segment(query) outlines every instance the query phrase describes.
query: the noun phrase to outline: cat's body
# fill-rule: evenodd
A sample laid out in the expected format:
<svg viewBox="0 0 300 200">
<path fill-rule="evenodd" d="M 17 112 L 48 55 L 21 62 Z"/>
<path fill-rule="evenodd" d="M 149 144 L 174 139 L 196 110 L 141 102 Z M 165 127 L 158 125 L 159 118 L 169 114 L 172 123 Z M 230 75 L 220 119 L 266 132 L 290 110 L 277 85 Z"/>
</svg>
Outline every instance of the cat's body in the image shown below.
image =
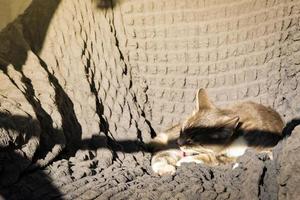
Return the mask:
<svg viewBox="0 0 300 200">
<path fill-rule="evenodd" d="M 158 135 L 151 143 L 156 153 L 153 155 L 151 164 L 154 171 L 160 175 L 167 174 L 171 174 L 175 172 L 175 166 L 179 166 L 184 162 L 189 162 L 204 163 L 210 165 L 217 165 L 235 161 L 237 157 L 243 155 L 247 148 L 252 147 L 259 151 L 269 151 L 282 137 L 281 135 L 284 124 L 279 114 L 272 109 L 253 102 L 245 102 L 230 106 L 224 109 L 216 107 L 209 99 L 204 89 L 199 89 L 197 96 L 197 108 L 189 118 L 185 122 L 174 127 Z"/>
</svg>

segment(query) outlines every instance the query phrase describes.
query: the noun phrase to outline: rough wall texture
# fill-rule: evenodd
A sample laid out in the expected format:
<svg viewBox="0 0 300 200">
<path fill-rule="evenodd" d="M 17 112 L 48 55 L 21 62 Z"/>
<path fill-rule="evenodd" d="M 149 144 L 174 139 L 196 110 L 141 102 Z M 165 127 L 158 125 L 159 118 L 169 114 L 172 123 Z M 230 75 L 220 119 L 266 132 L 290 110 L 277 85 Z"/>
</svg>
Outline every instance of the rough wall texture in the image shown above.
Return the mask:
<svg viewBox="0 0 300 200">
<path fill-rule="evenodd" d="M 104 199 L 164 199 L 278 199 L 292 199 L 298 197 L 299 175 L 299 129 L 295 130 L 290 138 L 279 143 L 274 149 L 274 161 L 267 160 L 264 155 L 258 155 L 250 151 L 240 159 L 240 166 L 233 171 L 230 166 L 214 168 L 191 164 L 180 167 L 176 175 L 161 178 L 152 174 L 149 164 L 150 155 L 140 145 L 148 141 L 154 133 L 181 120 L 193 110 L 195 91 L 200 87 L 208 88 L 210 95 L 220 106 L 237 101 L 252 100 L 268 105 L 278 110 L 288 123 L 287 131 L 291 132 L 299 120 L 295 119 L 300 113 L 299 96 L 300 64 L 300 1 L 252 0 L 216 0 L 212 1 L 196 0 L 141 1 L 137 0 L 110 1 L 58 0 L 51 1 L 33 0 L 26 12 L 0 33 L 0 196 L 11 199 L 29 198 Z M 38 171 L 38 166 L 47 168 Z"/>
</svg>

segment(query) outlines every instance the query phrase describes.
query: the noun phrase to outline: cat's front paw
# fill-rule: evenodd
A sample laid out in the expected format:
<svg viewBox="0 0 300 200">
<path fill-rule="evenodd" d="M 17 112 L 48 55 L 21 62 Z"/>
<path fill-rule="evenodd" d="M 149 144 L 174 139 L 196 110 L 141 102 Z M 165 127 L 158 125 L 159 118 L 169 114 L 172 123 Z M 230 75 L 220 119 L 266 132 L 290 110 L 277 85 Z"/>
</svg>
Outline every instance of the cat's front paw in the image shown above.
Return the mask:
<svg viewBox="0 0 300 200">
<path fill-rule="evenodd" d="M 176 170 L 176 169 L 175 167 L 171 165 L 168 165 L 158 171 L 158 173 L 160 176 L 171 175 L 175 174 Z"/>
<path fill-rule="evenodd" d="M 157 163 L 153 165 L 152 164 L 152 168 L 155 173 L 160 175 L 161 176 L 167 175 L 171 175 L 175 174 L 176 170 L 175 166 L 163 163 Z"/>
</svg>

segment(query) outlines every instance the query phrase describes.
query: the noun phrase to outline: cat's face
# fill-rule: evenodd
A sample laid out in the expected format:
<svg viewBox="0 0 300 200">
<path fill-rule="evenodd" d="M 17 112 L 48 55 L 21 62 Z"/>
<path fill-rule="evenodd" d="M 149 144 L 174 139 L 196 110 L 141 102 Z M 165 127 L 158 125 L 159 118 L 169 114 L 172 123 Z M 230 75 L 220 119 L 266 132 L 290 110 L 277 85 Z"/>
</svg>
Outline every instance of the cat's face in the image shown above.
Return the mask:
<svg viewBox="0 0 300 200">
<path fill-rule="evenodd" d="M 194 152 L 194 153 L 199 152 L 198 153 L 217 150 L 220 146 L 224 145 L 229 141 L 232 136 L 235 129 L 239 121 L 239 117 L 232 114 L 223 110 L 216 108 L 213 103 L 209 101 L 208 97 L 204 89 L 199 89 L 197 96 L 197 107 L 193 114 L 183 123 L 181 130 L 180 136 L 177 142 L 180 147 L 183 151 L 191 153 Z"/>
</svg>

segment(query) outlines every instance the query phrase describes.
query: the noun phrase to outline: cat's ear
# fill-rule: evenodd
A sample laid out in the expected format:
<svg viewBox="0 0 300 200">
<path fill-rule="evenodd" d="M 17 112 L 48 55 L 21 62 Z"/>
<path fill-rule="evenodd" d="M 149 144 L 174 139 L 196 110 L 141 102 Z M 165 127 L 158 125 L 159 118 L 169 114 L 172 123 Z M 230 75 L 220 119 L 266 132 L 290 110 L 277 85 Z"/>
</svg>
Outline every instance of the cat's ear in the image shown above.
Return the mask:
<svg viewBox="0 0 300 200">
<path fill-rule="evenodd" d="M 240 120 L 239 116 L 226 116 L 226 117 L 223 122 L 224 127 L 232 128 L 233 129 L 237 128 L 239 121 Z"/>
<path fill-rule="evenodd" d="M 208 96 L 205 90 L 205 89 L 202 88 L 198 90 L 196 97 L 196 105 L 197 111 L 198 111 L 202 109 L 208 109 L 215 108 L 214 104 L 210 101 Z"/>
</svg>

